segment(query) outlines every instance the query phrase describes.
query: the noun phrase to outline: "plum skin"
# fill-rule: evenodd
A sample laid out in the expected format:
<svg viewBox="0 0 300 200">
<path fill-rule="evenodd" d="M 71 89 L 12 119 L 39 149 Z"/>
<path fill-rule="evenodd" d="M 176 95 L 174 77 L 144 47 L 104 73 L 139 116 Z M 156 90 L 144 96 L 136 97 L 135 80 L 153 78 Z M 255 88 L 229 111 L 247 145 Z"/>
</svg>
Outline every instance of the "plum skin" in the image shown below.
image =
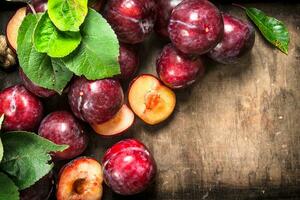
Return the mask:
<svg viewBox="0 0 300 200">
<path fill-rule="evenodd" d="M 222 16 L 219 10 L 210 2 L 206 0 L 191 0 L 187 1 L 184 1 L 174 8 L 171 15 L 169 24 L 168 28 L 169 36 L 171 40 L 175 47 L 184 53 L 188 54 L 192 54 L 201 55 L 209 51 L 216 46 L 221 39 L 222 39 L 224 28 Z"/>
<path fill-rule="evenodd" d="M 109 0 L 105 8 L 104 15 L 108 22 L 112 27 L 117 35 L 120 41 L 125 43 L 134 44 L 139 43 L 145 40 L 149 36 L 153 29 L 156 18 L 156 5 L 154 0 Z"/>
<path fill-rule="evenodd" d="M 168 36 L 169 38 L 168 30 L 168 26 L 171 14 L 173 10 L 179 3 L 183 1 L 184 0 L 158 0 L 156 1 L 157 5 L 157 19 L 154 28 L 155 32 L 159 34 L 159 35 L 167 38 Z"/>
<path fill-rule="evenodd" d="M 72 114 L 66 111 L 57 111 L 51 113 L 44 118 L 41 123 L 38 132 L 39 135 L 57 144 L 66 145 L 70 145 L 67 149 L 61 152 L 52 153 L 52 156 L 57 160 L 70 159 L 75 157 L 81 154 L 86 148 L 88 143 L 88 139 L 84 131 L 79 123 Z"/>
<path fill-rule="evenodd" d="M 119 65 L 120 63 L 121 74 L 119 77 L 121 80 L 128 81 L 134 76 L 137 71 L 139 67 L 139 57 L 134 47 L 127 44 L 121 43 L 120 46 Z"/>
<path fill-rule="evenodd" d="M 87 122 L 91 124 L 100 124 L 111 119 L 119 110 L 123 104 L 124 96 L 123 91 L 120 84 L 117 80 L 113 79 L 104 79 L 92 81 L 88 80 L 84 77 L 77 77 L 74 81 L 70 86 L 68 96 L 69 104 L 74 115 L 80 119 Z"/>
<path fill-rule="evenodd" d="M 224 36 L 220 43 L 213 49 L 207 55 L 214 60 L 220 63 L 227 64 L 232 64 L 237 63 L 240 57 L 241 57 L 251 50 L 254 44 L 255 40 L 255 31 L 253 27 L 250 23 L 243 21 L 228 14 L 223 14 L 224 26 Z"/>
<path fill-rule="evenodd" d="M 102 161 L 103 167 L 104 180 L 107 185 L 115 192 L 122 195 L 131 195 L 139 193 L 145 190 L 153 181 L 155 177 L 157 168 L 156 169 L 156 164 L 154 159 L 147 148 L 142 143 L 135 139 L 126 139 L 119 142 L 106 151 Z"/>
<path fill-rule="evenodd" d="M 33 83 L 25 74 L 22 69 L 19 69 L 19 76 L 23 83 L 23 84 L 26 88 L 28 90 L 34 94 L 39 97 L 46 98 L 50 97 L 55 95 L 57 93 L 53 90 L 50 90 L 39 86 Z"/>
<path fill-rule="evenodd" d="M 4 114 L 4 120 L 2 128 L 7 131 L 15 131 L 19 130 L 26 131 L 33 131 L 38 125 L 42 118 L 43 114 L 43 106 L 41 101 L 35 96 L 31 93 L 22 85 L 18 84 L 19 85 L 12 86 L 3 90 L 0 94 L 0 115 Z"/>
<path fill-rule="evenodd" d="M 156 64 L 157 68 L 156 68 L 158 76 L 164 84 L 173 89 L 185 88 L 193 83 L 200 77 L 204 75 L 205 68 L 202 61 L 200 57 L 195 57 L 189 56 L 181 52 L 175 48 L 172 44 L 167 44 L 163 49 L 157 60 Z"/>
</svg>

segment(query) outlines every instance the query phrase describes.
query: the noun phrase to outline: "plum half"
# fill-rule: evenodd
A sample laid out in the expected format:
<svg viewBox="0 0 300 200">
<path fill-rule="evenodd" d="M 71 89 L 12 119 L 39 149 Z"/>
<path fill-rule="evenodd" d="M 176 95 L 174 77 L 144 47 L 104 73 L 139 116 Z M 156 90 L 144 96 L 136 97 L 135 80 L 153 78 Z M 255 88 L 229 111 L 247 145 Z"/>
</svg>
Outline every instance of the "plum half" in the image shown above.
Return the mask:
<svg viewBox="0 0 300 200">
<path fill-rule="evenodd" d="M 217 45 L 220 40 L 222 39 L 224 26 L 222 16 L 220 12 L 210 1 L 204 0 L 187 0 L 189 1 L 184 1 L 174 8 L 171 15 L 170 22 L 168 28 L 169 36 L 172 42 L 176 48 L 185 53 L 190 54 L 195 54 L 200 55 L 206 53 Z"/>
<path fill-rule="evenodd" d="M 132 81 L 131 86 L 130 84 L 128 95 L 128 99 L 130 106 L 134 113 L 146 123 L 152 125 L 157 124 L 167 119 L 173 112 L 175 107 L 176 101 L 176 97 L 174 92 L 170 89 L 161 83 L 157 78 L 152 75 L 146 74 L 142 74 Z"/>
<path fill-rule="evenodd" d="M 102 184 L 103 180 L 102 166 L 95 160 L 91 158 L 85 157 L 80 157 L 70 162 L 63 167 L 60 171 L 59 176 L 59 180 L 57 184 L 57 192 L 56 194 L 57 200 L 100 200 L 102 196 L 103 192 Z"/>
<path fill-rule="evenodd" d="M 208 53 L 209 57 L 216 61 L 224 64 L 228 64 L 237 63 L 240 57 L 241 57 L 251 50 L 254 44 L 255 40 L 255 31 L 252 25 L 249 23 L 236 18 L 228 14 L 223 14 L 224 24 L 224 36 L 220 43 Z"/>
</svg>

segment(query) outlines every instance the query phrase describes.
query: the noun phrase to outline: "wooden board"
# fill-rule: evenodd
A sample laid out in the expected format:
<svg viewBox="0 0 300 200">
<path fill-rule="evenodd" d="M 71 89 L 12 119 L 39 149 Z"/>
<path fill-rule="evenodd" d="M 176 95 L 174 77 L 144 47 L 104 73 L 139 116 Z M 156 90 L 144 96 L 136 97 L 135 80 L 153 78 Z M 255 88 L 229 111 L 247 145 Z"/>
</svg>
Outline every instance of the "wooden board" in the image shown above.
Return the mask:
<svg viewBox="0 0 300 200">
<path fill-rule="evenodd" d="M 239 64 L 226 66 L 213 63 L 208 60 L 206 76 L 193 87 L 177 93 L 177 104 L 175 113 L 167 122 L 155 127 L 150 127 L 137 120 L 135 126 L 125 135 L 110 139 L 102 138 L 91 132 L 91 143 L 85 154 L 90 155 L 100 160 L 105 150 L 120 139 L 133 137 L 141 139 L 150 149 L 153 153 L 159 169 L 155 184 L 148 190 L 142 194 L 131 197 L 123 197 L 113 194 L 106 188 L 104 199 L 109 200 L 115 199 L 162 200 L 231 199 L 300 199 L 300 193 L 300 27 L 300 4 L 266 3 L 248 4 L 263 10 L 270 15 L 284 21 L 290 32 L 291 40 L 289 55 L 285 55 L 271 46 L 257 33 L 255 45 L 251 53 L 243 58 Z M 141 72 L 155 73 L 155 59 L 164 43 L 153 36 L 143 45 L 142 66 Z M 0 70 L 0 88 L 4 88 L 18 81 L 16 73 L 6 73 Z M 57 104 L 63 98 L 54 97 L 51 102 L 45 103 L 48 111 L 55 109 L 67 109 L 67 104 Z M 237 8 L 220 4 L 222 10 L 241 18 L 246 19 L 243 11 Z M 0 11 L 1 27 L 4 27 L 7 13 Z"/>
</svg>

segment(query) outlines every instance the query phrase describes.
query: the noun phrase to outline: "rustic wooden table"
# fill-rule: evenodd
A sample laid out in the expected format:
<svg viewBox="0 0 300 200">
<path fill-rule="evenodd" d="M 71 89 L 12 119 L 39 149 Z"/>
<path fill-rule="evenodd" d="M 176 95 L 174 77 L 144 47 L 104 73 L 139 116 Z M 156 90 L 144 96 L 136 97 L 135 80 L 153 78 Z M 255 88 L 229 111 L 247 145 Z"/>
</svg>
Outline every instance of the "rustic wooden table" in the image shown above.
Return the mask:
<svg viewBox="0 0 300 200">
<path fill-rule="evenodd" d="M 105 150 L 110 146 L 123 138 L 135 137 L 141 139 L 150 149 L 153 153 L 159 169 L 156 181 L 151 188 L 142 194 L 130 197 L 123 197 L 113 194 L 107 188 L 103 200 L 122 199 L 152 200 L 241 199 L 300 199 L 300 72 L 300 3 L 291 4 L 283 3 L 256 3 L 247 5 L 261 9 L 267 13 L 285 22 L 290 32 L 291 40 L 288 57 L 271 46 L 257 33 L 255 45 L 251 53 L 236 65 L 223 66 L 208 61 L 206 76 L 192 88 L 177 92 L 177 104 L 175 113 L 167 122 L 155 127 L 149 127 L 137 119 L 134 127 L 125 135 L 109 139 L 100 137 L 90 131 L 91 143 L 85 155 L 90 155 L 100 160 Z M 141 72 L 155 73 L 155 58 L 164 43 L 154 36 L 143 45 L 142 66 Z M 16 72 L 7 73 L 0 70 L 0 88 L 4 88 L 19 81 Z M 66 104 L 58 103 L 66 97 L 55 97 L 49 102 L 45 102 L 47 111 L 55 109 L 68 109 Z M 246 19 L 242 10 L 229 5 L 218 4 L 222 10 L 241 18 Z M 3 33 L 8 16 L 3 4 L 0 9 L 0 18 Z"/>
</svg>

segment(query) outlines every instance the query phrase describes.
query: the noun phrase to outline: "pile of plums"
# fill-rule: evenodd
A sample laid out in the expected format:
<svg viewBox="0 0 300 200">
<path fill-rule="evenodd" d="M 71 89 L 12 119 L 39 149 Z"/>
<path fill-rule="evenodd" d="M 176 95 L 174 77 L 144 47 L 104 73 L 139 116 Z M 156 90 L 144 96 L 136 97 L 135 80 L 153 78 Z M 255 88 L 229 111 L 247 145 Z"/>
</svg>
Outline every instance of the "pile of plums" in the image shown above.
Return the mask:
<svg viewBox="0 0 300 200">
<path fill-rule="evenodd" d="M 176 102 L 176 97 L 172 89 L 181 89 L 193 84 L 198 78 L 203 76 L 205 69 L 203 61 L 204 54 L 216 61 L 225 64 L 235 63 L 253 47 L 255 36 L 253 27 L 248 23 L 240 20 L 228 14 L 222 13 L 208 0 L 108 0 L 104 9 L 99 9 L 104 1 L 90 1 L 91 5 L 96 5 L 97 10 L 104 10 L 103 14 L 114 30 L 120 41 L 120 52 L 119 61 L 122 73 L 116 77 L 92 81 L 82 77 L 74 77 L 70 85 L 64 92 L 67 96 L 71 111 L 55 111 L 43 118 L 43 106 L 40 98 L 48 98 L 57 94 L 53 91 L 38 86 L 28 79 L 20 68 L 19 73 L 22 83 L 5 89 L 0 94 L 0 113 L 5 115 L 3 129 L 9 131 L 16 130 L 33 131 L 38 130 L 38 134 L 58 144 L 66 144 L 70 147 L 62 152 L 52 154 L 53 160 L 61 160 L 72 159 L 82 154 L 88 145 L 88 139 L 81 122 L 88 123 L 96 133 L 106 137 L 113 136 L 123 133 L 132 126 L 136 115 L 146 123 L 152 125 L 160 123 L 168 118 L 173 112 Z M 75 199 L 100 199 L 102 195 L 102 180 L 115 192 L 124 195 L 132 195 L 143 191 L 152 183 L 156 173 L 156 164 L 151 154 L 145 145 L 134 139 L 129 139 L 121 141 L 110 148 L 105 154 L 102 161 L 102 166 L 94 159 L 86 157 L 81 157 L 72 161 L 62 168 L 58 179 L 56 194 L 58 200 Z M 135 45 L 142 42 L 150 35 L 153 30 L 159 35 L 171 41 L 162 50 L 157 58 L 156 67 L 158 78 L 149 74 L 143 74 L 136 77 L 140 61 Z M 23 19 L 30 10 L 26 8 L 20 8 L 9 22 L 7 28 L 7 39 L 11 47 L 17 49 L 17 31 Z M 35 189 L 30 188 L 22 192 L 22 199 L 45 199 L 52 189 L 52 184 L 48 184 L 47 191 L 36 192 L 34 198 L 27 192 Z M 35 0 L 33 5 L 37 12 L 43 12 L 47 7 L 47 1 Z M 48 175 L 32 187 L 40 188 L 40 182 L 51 181 L 53 175 Z M 124 93 L 122 85 L 131 81 L 128 92 Z M 125 102 L 124 98 L 128 98 L 128 106 Z"/>
</svg>

